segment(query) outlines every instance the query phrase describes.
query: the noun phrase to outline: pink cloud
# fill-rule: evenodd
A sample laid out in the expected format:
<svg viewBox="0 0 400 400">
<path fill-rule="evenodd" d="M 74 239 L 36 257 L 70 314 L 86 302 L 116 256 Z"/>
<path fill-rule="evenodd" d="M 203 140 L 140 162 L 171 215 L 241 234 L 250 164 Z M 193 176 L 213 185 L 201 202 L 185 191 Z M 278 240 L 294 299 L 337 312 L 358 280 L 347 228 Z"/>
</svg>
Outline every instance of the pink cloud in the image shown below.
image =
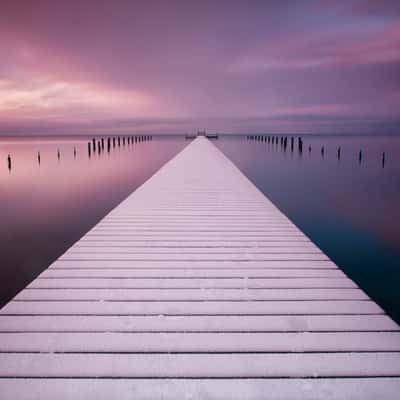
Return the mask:
<svg viewBox="0 0 400 400">
<path fill-rule="evenodd" d="M 150 0 L 146 2 L 120 1 L 115 3 L 106 1 L 65 2 L 40 0 L 19 2 L 6 0 L 2 5 L 0 23 L 0 132 L 46 129 L 66 130 L 121 129 L 185 132 L 200 126 L 218 130 L 276 129 L 279 123 L 287 129 L 298 129 L 299 121 L 310 129 L 321 129 L 317 119 L 325 118 L 328 124 L 337 127 L 332 117 L 378 118 L 383 119 L 398 117 L 400 81 L 396 66 L 400 61 L 399 49 L 400 23 L 394 16 L 387 16 L 390 7 L 382 7 L 378 18 L 366 8 L 355 12 L 356 0 L 350 0 L 339 7 L 332 1 L 298 1 L 295 6 L 285 2 L 200 2 L 167 2 Z"/>
<path fill-rule="evenodd" d="M 349 37 L 348 32 L 339 33 L 335 32 L 300 32 L 296 34 L 285 34 L 267 40 L 266 44 L 259 48 L 253 49 L 252 53 L 243 56 L 236 60 L 231 67 L 231 71 L 242 72 L 256 70 L 281 69 L 299 69 L 325 67 L 336 65 L 347 66 L 380 63 L 387 63 L 400 61 L 400 19 L 381 30 L 372 32 L 358 32 Z"/>
</svg>

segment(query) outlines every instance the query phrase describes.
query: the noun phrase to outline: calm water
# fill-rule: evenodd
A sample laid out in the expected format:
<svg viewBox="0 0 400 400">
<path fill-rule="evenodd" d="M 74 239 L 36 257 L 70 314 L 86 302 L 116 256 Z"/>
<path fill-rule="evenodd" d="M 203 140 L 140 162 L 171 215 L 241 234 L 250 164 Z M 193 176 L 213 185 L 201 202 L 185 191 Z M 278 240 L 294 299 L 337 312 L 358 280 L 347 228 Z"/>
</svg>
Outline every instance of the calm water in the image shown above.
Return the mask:
<svg viewBox="0 0 400 400">
<path fill-rule="evenodd" d="M 244 137 L 222 137 L 214 143 L 233 160 L 246 175 L 353 279 L 376 301 L 384 307 L 396 320 L 400 322 L 400 137 L 383 137 L 303 136 L 303 152 L 299 155 L 297 142 L 292 153 L 289 142 L 286 151 L 278 144 L 249 140 Z M 3 304 L 25 286 L 110 210 L 188 143 L 181 137 L 154 137 L 153 141 L 117 148 L 109 153 L 92 154 L 89 159 L 87 151 L 87 138 L 75 138 L 22 140 L 0 139 L 0 260 L 0 304 Z M 7 154 L 12 156 L 11 172 L 7 169 Z M 382 151 L 386 151 L 386 164 L 382 167 Z M 341 158 L 337 159 L 337 149 L 341 146 Z M 41 154 L 40 166 L 37 157 L 38 150 Z M 361 163 L 358 156 L 361 148 L 362 152 Z M 58 148 L 61 152 L 59 161 L 57 155 Z M 324 156 L 320 153 L 324 145 Z M 74 146 L 77 152 L 74 158 Z"/>
</svg>

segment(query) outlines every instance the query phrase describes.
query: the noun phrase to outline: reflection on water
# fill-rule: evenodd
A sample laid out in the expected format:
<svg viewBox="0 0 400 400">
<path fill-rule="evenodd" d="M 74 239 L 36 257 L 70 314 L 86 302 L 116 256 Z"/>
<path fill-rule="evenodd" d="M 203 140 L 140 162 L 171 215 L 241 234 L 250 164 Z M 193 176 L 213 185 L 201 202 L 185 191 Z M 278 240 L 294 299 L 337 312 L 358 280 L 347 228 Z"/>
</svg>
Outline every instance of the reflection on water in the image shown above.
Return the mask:
<svg viewBox="0 0 400 400">
<path fill-rule="evenodd" d="M 400 321 L 400 181 L 400 137 L 306 136 L 302 138 L 273 136 L 257 137 L 252 136 L 223 137 L 214 142 L 256 185 L 348 274 L 396 319 Z M 25 286 L 93 225 L 188 143 L 183 137 L 125 138 L 72 138 L 52 139 L 0 139 L 0 260 L 0 305 Z"/>
<path fill-rule="evenodd" d="M 400 321 L 400 152 L 400 137 L 332 136 L 303 136 L 301 145 L 296 138 L 289 137 L 285 146 L 285 137 L 263 138 L 224 137 L 216 142 L 219 148 L 286 214 L 315 242 L 354 280 L 376 301 L 384 307 L 396 320 Z"/>
<path fill-rule="evenodd" d="M 131 139 L 115 138 L 110 139 L 110 147 L 106 138 L 92 142 L 91 138 L 78 137 L 25 139 L 0 139 L 0 283 L 0 304 L 3 304 L 24 287 L 98 221 L 188 143 L 181 137 L 153 137 L 153 140 L 138 137 Z M 88 145 L 90 139 L 90 151 Z"/>
</svg>

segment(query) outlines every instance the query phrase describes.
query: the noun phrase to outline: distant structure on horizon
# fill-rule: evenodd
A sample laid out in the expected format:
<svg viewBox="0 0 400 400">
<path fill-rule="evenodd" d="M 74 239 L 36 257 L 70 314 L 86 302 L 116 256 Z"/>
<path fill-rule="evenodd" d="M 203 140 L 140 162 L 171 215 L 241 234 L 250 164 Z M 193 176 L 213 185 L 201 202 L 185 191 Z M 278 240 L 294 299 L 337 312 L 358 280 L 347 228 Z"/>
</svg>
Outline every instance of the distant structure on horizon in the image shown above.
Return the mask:
<svg viewBox="0 0 400 400">
<path fill-rule="evenodd" d="M 208 133 L 204 130 L 202 131 L 198 131 L 197 134 L 193 134 L 191 133 L 185 134 L 185 138 L 188 139 L 193 139 L 197 137 L 205 137 L 209 139 L 218 139 L 218 134 L 206 134 Z"/>
<path fill-rule="evenodd" d="M 209 139 L 218 139 L 218 134 L 212 134 L 208 133 L 204 130 L 202 131 L 198 131 L 197 136 L 203 136 Z"/>
</svg>

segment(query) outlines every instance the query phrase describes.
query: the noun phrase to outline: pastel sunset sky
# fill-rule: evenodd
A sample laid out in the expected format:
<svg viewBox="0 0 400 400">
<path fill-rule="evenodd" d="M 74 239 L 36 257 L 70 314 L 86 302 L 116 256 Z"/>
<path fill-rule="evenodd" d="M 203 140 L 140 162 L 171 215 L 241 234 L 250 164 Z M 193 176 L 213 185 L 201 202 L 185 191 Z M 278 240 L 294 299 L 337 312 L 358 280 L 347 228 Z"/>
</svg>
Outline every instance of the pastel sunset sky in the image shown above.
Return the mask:
<svg viewBox="0 0 400 400">
<path fill-rule="evenodd" d="M 125 0 L 106 1 L 100 0 L 0 0 L 0 135 L 126 132 L 182 133 L 199 129 L 237 133 L 260 132 L 295 133 L 400 133 L 400 0 L 297 0 L 259 1 Z"/>
</svg>

